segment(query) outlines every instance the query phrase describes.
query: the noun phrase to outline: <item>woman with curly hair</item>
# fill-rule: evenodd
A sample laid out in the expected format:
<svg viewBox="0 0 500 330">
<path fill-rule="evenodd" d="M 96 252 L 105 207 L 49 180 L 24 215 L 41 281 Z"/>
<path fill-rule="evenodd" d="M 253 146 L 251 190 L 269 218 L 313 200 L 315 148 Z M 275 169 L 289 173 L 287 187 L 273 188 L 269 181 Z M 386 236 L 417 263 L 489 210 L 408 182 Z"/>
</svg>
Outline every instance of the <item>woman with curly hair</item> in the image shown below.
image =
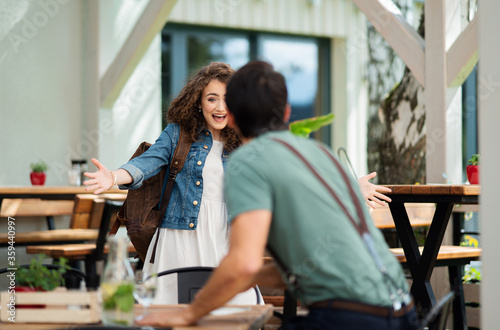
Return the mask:
<svg viewBox="0 0 500 330">
<path fill-rule="evenodd" d="M 171 103 L 167 116 L 169 123 L 154 144 L 145 152 L 122 166 L 117 170 L 111 172 L 95 158 L 91 161 L 99 168 L 96 172 L 84 174 L 91 179 L 84 182 L 88 190 L 98 194 L 117 184 L 130 189 L 138 188 L 147 179 L 155 175 L 165 166 L 169 165 L 178 141 L 181 127 L 189 134 L 192 144 L 182 171 L 177 176 L 165 216 L 149 247 L 143 270 L 150 274 L 179 267 L 202 266 L 216 267 L 228 250 L 228 217 L 223 192 L 224 166 L 230 152 L 239 146 L 240 142 L 234 131 L 228 127 L 227 107 L 225 101 L 226 85 L 235 71 L 227 64 L 214 62 L 202 68 L 189 80 L 180 93 Z M 175 275 L 160 276 L 155 304 L 177 304 L 177 285 Z M 251 304 L 256 302 L 255 290 L 242 293 L 233 303 Z M 155 263 L 149 263 L 150 257 L 158 234 Z"/>
</svg>

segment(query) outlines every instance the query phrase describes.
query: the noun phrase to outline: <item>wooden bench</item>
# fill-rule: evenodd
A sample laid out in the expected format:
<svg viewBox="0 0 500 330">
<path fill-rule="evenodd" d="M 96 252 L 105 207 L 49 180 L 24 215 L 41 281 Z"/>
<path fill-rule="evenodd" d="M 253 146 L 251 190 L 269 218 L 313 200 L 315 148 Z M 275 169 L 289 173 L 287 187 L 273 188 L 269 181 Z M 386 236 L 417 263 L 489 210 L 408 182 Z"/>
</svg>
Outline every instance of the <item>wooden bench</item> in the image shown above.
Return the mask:
<svg viewBox="0 0 500 330">
<path fill-rule="evenodd" d="M 435 209 L 435 204 L 431 203 L 406 203 L 406 208 L 412 227 L 421 227 L 430 226 Z M 379 207 L 375 209 L 370 209 L 370 213 L 374 222 L 375 226 L 380 229 L 390 229 L 395 228 L 395 224 L 389 208 L 387 207 Z"/>
<path fill-rule="evenodd" d="M 78 194 L 73 201 L 51 201 L 32 199 L 18 199 L 6 200 L 3 202 L 2 213 L 14 217 L 27 216 L 56 215 L 71 214 L 70 224 L 68 229 L 59 229 L 35 231 L 23 232 L 16 232 L 14 240 L 16 246 L 53 244 L 82 243 L 88 241 L 96 241 L 98 234 L 98 230 L 104 202 L 101 196 L 90 194 Z M 6 246 L 10 243 L 8 233 L 0 233 L 0 246 Z M 124 199 L 127 195 L 116 194 L 117 198 Z M 94 201 L 102 201 L 99 203 Z"/>
<path fill-rule="evenodd" d="M 94 204 L 93 209 L 103 209 L 100 213 L 99 228 L 96 242 L 91 244 L 67 244 L 61 245 L 29 246 L 26 247 L 26 253 L 31 254 L 44 254 L 54 259 L 58 259 L 62 257 L 69 259 L 73 261 L 78 260 L 84 260 L 85 264 L 86 282 L 88 288 L 97 288 L 99 284 L 99 276 L 97 273 L 97 262 L 103 260 L 108 251 L 106 244 L 106 238 L 108 234 L 110 226 L 110 221 L 116 217 L 116 214 L 120 209 L 126 196 L 124 195 L 118 196 L 114 195 L 101 195 L 102 198 L 94 199 L 92 203 Z M 132 245 L 129 245 L 129 253 L 136 253 Z"/>
<path fill-rule="evenodd" d="M 464 265 L 470 263 L 470 261 L 477 260 L 481 257 L 482 250 L 481 248 L 458 246 L 444 245 L 440 247 L 436 262 L 436 266 Z M 406 262 L 406 258 L 402 248 L 391 248 L 390 250 L 400 263 L 405 264 Z M 423 247 L 419 247 L 420 253 L 422 253 Z"/>
<path fill-rule="evenodd" d="M 54 200 L 28 199 L 16 198 L 14 199 L 6 199 L 1 203 L 0 218 L 6 218 L 11 217 L 15 218 L 22 217 L 46 217 L 47 229 L 55 229 L 54 218 L 56 216 L 60 216 L 71 215 L 74 202 L 66 200 Z"/>
</svg>

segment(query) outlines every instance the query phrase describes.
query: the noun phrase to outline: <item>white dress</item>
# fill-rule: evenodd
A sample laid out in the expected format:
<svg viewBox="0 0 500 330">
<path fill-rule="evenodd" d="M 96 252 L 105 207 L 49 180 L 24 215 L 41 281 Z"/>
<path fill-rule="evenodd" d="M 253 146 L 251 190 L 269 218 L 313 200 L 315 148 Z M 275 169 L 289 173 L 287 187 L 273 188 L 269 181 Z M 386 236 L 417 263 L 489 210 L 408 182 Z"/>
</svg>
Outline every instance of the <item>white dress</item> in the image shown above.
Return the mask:
<svg viewBox="0 0 500 330">
<path fill-rule="evenodd" d="M 143 270 L 150 274 L 176 268 L 198 266 L 216 267 L 227 253 L 229 245 L 229 231 L 226 206 L 223 192 L 224 172 L 221 157 L 223 149 L 223 143 L 214 140 L 213 145 L 208 155 L 202 172 L 204 185 L 198 218 L 198 224 L 196 230 L 179 230 L 163 228 L 159 228 L 152 240 L 146 258 Z M 177 304 L 177 275 L 167 275 L 159 278 L 156 296 L 152 304 Z M 251 289 L 239 294 L 231 300 L 229 304 L 257 304 L 255 289 Z M 156 239 L 156 235 L 160 235 L 158 242 L 154 264 L 149 263 L 152 247 Z"/>
</svg>

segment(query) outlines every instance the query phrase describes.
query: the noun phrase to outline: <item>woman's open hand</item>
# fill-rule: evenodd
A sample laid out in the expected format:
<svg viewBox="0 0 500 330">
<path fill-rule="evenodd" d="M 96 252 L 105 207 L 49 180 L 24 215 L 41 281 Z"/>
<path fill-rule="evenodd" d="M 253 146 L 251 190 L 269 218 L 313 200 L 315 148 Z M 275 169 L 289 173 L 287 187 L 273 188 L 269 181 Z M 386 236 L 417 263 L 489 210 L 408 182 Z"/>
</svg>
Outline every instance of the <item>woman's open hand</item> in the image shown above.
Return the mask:
<svg viewBox="0 0 500 330">
<path fill-rule="evenodd" d="M 376 185 L 368 181 L 374 178 L 377 174 L 375 171 L 369 174 L 358 179 L 358 183 L 360 187 L 363 197 L 365 201 L 370 207 L 374 208 L 376 207 L 375 203 L 376 203 L 382 206 L 386 206 L 386 202 L 391 202 L 391 199 L 382 193 L 392 192 L 389 188 L 381 186 Z"/>
<path fill-rule="evenodd" d="M 116 182 L 116 175 L 108 170 L 107 168 L 96 159 L 92 157 L 92 163 L 97 167 L 97 171 L 93 172 L 85 172 L 84 175 L 91 179 L 85 181 L 83 185 L 89 186 L 84 190 L 89 191 L 94 191 L 94 194 L 99 194 L 111 188 Z"/>
</svg>

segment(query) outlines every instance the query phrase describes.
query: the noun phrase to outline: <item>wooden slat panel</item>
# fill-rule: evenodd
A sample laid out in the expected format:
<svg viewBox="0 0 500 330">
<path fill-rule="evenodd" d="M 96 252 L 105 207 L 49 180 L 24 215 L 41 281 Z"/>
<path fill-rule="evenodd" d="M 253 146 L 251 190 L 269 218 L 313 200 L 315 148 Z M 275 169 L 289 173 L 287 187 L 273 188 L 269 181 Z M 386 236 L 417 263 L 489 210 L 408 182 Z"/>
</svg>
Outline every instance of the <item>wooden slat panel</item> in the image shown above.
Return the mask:
<svg viewBox="0 0 500 330">
<path fill-rule="evenodd" d="M 472 196 L 480 194 L 480 185 L 449 185 L 445 184 L 441 185 L 435 184 L 437 185 L 382 185 L 389 188 L 393 191 L 386 194 L 397 194 L 432 195 L 468 195 Z"/>
<path fill-rule="evenodd" d="M 435 210 L 435 204 L 431 203 L 407 203 L 405 206 L 412 227 L 430 226 Z M 371 215 L 376 227 L 381 228 L 379 229 L 395 228 L 395 224 L 390 211 L 389 207 L 381 207 L 374 209 L 370 209 Z"/>
<path fill-rule="evenodd" d="M 88 213 L 76 213 L 72 215 L 72 216 L 70 224 L 70 228 L 75 229 L 85 229 L 89 228 L 89 224 L 90 214 Z"/>
<path fill-rule="evenodd" d="M 430 186 L 426 185 L 413 185 L 415 186 L 411 186 L 411 194 L 416 195 L 426 195 L 430 194 L 431 190 Z"/>
<path fill-rule="evenodd" d="M 74 202 L 72 201 L 58 201 L 34 199 L 5 199 L 2 204 L 0 215 L 2 217 L 21 217 L 54 216 L 69 215 L 72 213 Z"/>
<path fill-rule="evenodd" d="M 87 192 L 85 186 L 36 186 L 16 187 L 12 187 L 4 186 L 0 188 L 0 195 L 9 195 L 13 196 L 17 194 L 38 194 L 42 195 L 61 194 L 92 194 L 91 192 Z M 127 190 L 121 190 L 117 188 L 113 188 L 107 191 L 111 193 L 127 194 Z"/>
<path fill-rule="evenodd" d="M 480 186 L 478 185 L 455 185 L 451 186 L 451 194 L 456 195 L 479 195 L 480 193 Z"/>
<path fill-rule="evenodd" d="M 430 186 L 430 190 L 431 194 L 444 195 L 449 195 L 451 190 L 450 186 L 446 185 L 444 186 L 440 185 L 436 185 L 434 186 Z"/>
<path fill-rule="evenodd" d="M 79 194 L 75 196 L 75 202 L 73 212 L 76 213 L 89 213 L 91 210 L 93 201 L 96 197 L 96 195 L 90 194 L 85 195 L 83 194 Z"/>
<path fill-rule="evenodd" d="M 1 310 L 0 318 L 2 322 L 12 323 L 3 327 L 9 328 L 16 323 L 20 323 L 19 329 L 49 329 L 42 325 L 30 325 L 26 323 L 47 323 L 51 324 L 50 329 L 58 328 L 63 327 L 52 323 L 69 323 L 73 324 L 78 323 L 98 323 L 101 319 L 101 315 L 99 307 L 99 292 L 86 292 L 70 291 L 59 289 L 49 292 L 16 292 L 16 304 L 40 304 L 47 305 L 41 313 L 39 309 L 25 308 L 16 310 L 15 323 L 8 322 L 10 315 L 6 309 Z M 0 292 L 1 301 L 9 301 L 11 294 L 6 291 Z M 78 310 L 70 309 L 68 305 L 79 305 Z M 73 326 L 68 327 L 64 326 L 64 328 L 73 328 Z"/>
<path fill-rule="evenodd" d="M 482 252 L 481 248 L 468 247 L 456 246 L 448 246 L 443 245 L 440 248 L 437 260 L 455 259 L 466 258 L 480 258 Z M 400 262 L 406 262 L 406 258 L 402 248 L 391 248 L 390 250 L 398 260 Z M 419 247 L 420 253 L 422 253 L 423 247 Z"/>
<path fill-rule="evenodd" d="M 41 243 L 61 241 L 95 241 L 98 235 L 98 231 L 94 229 L 60 229 L 56 230 L 35 231 L 29 232 L 16 232 L 15 243 L 23 243 L 36 242 Z M 4 244 L 9 242 L 8 238 L 7 233 L 0 233 L 0 243 Z"/>
<path fill-rule="evenodd" d="M 64 257 L 72 259 L 82 259 L 93 252 L 97 246 L 94 244 L 68 244 L 66 245 L 37 246 L 26 246 L 26 254 L 40 254 L 42 253 L 48 256 L 53 258 L 57 258 Z M 129 253 L 134 253 L 135 249 L 131 243 L 129 243 L 128 250 Z M 107 244 L 104 249 L 104 253 L 107 254 L 109 251 Z"/>
<path fill-rule="evenodd" d="M 411 185 L 388 185 L 390 186 L 386 186 L 391 189 L 392 193 L 397 194 L 411 194 Z"/>
<path fill-rule="evenodd" d="M 89 228 L 95 229 L 99 229 L 101 220 L 102 218 L 105 204 L 105 200 L 100 198 L 94 200 L 93 206 L 89 216 L 89 223 L 88 221 Z"/>
</svg>

